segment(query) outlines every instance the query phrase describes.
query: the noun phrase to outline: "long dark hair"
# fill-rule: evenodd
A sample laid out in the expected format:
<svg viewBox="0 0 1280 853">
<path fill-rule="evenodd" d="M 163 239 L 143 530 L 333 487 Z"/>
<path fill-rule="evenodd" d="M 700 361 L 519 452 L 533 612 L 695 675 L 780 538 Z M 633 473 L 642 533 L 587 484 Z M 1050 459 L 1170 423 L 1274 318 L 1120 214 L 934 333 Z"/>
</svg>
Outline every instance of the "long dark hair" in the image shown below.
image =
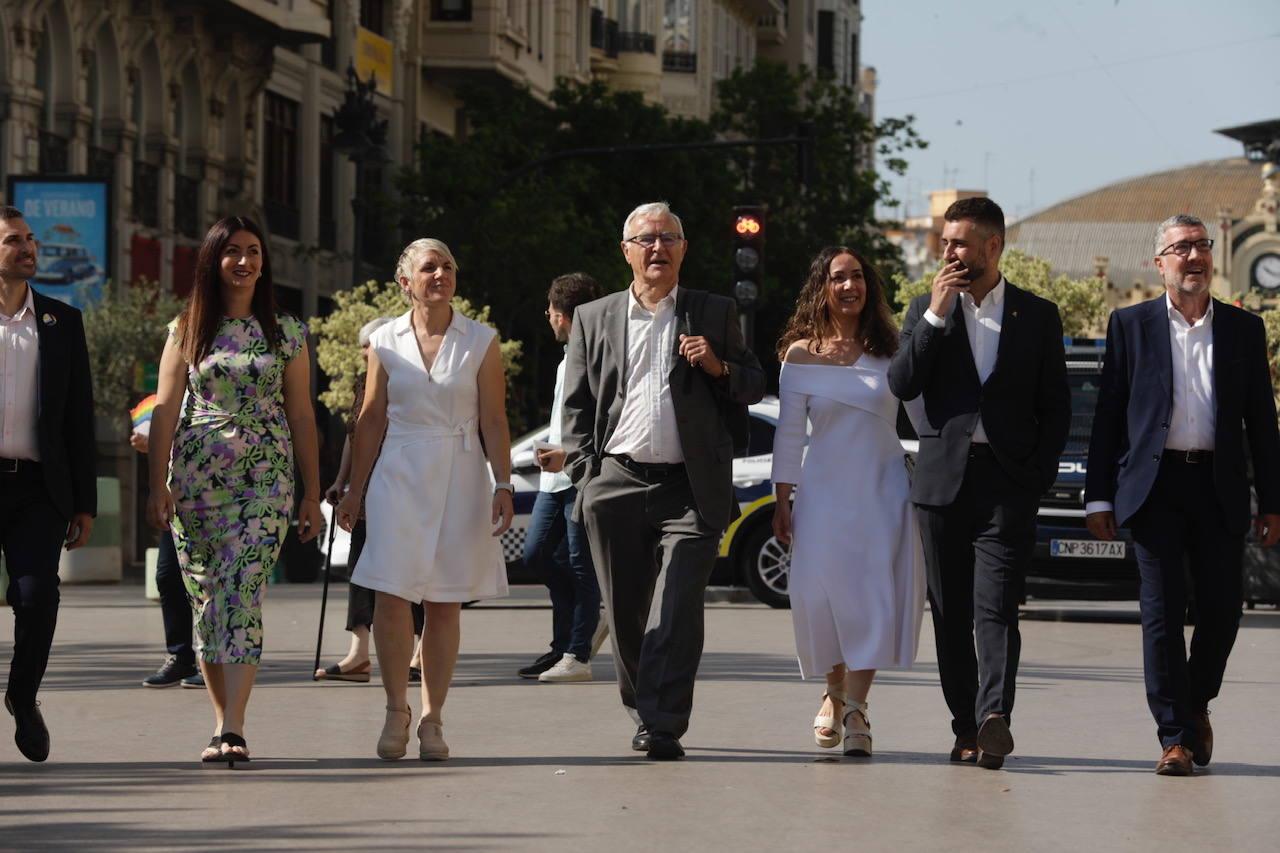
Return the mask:
<svg viewBox="0 0 1280 853">
<path fill-rule="evenodd" d="M 255 286 L 251 304 L 252 313 L 259 323 L 272 350 L 279 352 L 283 345 L 283 335 L 278 318 L 267 241 L 261 229 L 249 218 L 230 216 L 221 219 L 210 228 L 199 250 L 193 287 L 186 306 L 178 321 L 178 338 L 185 360 L 190 364 L 197 364 L 209 354 L 226 310 L 222 296 L 220 262 L 223 251 L 233 235 L 240 231 L 247 231 L 257 238 L 261 246 L 261 265 L 260 276 Z"/>
<path fill-rule="evenodd" d="M 823 341 L 836 330 L 827 302 L 827 285 L 831 262 L 840 255 L 850 255 L 858 261 L 862 269 L 866 286 L 865 304 L 859 319 L 858 333 L 865 352 L 875 356 L 892 356 L 898 347 L 898 331 L 886 300 L 883 280 L 878 270 L 859 252 L 846 246 L 830 246 L 822 249 L 812 262 L 796 303 L 795 311 L 788 321 L 778 342 L 778 359 L 783 362 L 790 346 L 799 340 L 808 339 L 810 351 L 817 353 L 822 347 Z"/>
</svg>

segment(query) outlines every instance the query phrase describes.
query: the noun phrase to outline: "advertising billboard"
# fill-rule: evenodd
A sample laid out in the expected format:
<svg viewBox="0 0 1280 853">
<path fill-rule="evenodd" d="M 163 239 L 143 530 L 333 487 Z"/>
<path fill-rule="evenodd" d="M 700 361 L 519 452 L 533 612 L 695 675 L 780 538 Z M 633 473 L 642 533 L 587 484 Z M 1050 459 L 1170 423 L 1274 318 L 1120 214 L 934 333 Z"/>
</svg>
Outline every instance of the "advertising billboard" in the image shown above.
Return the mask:
<svg viewBox="0 0 1280 853">
<path fill-rule="evenodd" d="M 110 266 L 110 194 L 108 181 L 71 176 L 54 178 L 30 176 L 10 176 L 7 194 L 10 204 L 22 211 L 39 244 L 36 275 L 30 283 L 37 291 L 81 309 L 94 304 L 101 299 Z"/>
</svg>

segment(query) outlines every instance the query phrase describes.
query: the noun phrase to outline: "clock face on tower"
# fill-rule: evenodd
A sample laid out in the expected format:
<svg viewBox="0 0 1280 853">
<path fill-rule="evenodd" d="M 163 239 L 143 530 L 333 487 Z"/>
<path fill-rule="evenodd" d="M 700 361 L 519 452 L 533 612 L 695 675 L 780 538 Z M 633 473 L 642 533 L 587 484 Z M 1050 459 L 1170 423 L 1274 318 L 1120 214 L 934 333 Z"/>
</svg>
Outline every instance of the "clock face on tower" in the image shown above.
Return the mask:
<svg viewBox="0 0 1280 853">
<path fill-rule="evenodd" d="M 1270 291 L 1280 290 L 1280 253 L 1268 252 L 1259 256 L 1253 263 L 1251 273 L 1251 279 L 1254 286 Z"/>
</svg>

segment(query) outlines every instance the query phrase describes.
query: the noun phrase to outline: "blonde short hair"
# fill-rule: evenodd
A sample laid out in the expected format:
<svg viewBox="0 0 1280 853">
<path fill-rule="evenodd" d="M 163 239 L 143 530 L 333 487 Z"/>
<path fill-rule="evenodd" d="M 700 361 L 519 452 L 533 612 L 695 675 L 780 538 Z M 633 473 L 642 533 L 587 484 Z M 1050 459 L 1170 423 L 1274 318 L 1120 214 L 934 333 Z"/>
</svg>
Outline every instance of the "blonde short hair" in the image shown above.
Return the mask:
<svg viewBox="0 0 1280 853">
<path fill-rule="evenodd" d="M 435 251 L 444 257 L 453 265 L 455 272 L 459 270 L 459 266 L 451 251 L 443 241 L 433 238 L 419 238 L 408 244 L 404 249 L 398 260 L 395 272 L 395 276 L 397 283 L 403 278 L 409 278 L 421 257 L 430 251 Z"/>
</svg>

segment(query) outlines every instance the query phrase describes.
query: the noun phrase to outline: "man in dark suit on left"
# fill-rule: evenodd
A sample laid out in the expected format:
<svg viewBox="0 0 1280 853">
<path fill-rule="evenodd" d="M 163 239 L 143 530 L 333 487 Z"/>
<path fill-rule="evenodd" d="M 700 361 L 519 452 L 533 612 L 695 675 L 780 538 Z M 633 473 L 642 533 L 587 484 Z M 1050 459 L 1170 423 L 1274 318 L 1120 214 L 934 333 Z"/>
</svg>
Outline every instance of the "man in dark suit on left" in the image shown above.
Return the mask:
<svg viewBox="0 0 1280 853">
<path fill-rule="evenodd" d="M 35 275 L 39 244 L 20 211 L 5 205 L 0 208 L 0 543 L 10 580 L 6 596 L 14 611 L 14 648 L 4 703 L 16 723 L 15 742 L 25 758 L 43 762 L 49 754 L 49 734 L 35 699 L 48 662 L 58 611 L 58 569 L 60 549 L 72 550 L 87 544 L 96 511 L 96 479 L 92 392 L 86 343 L 80 311 L 34 292 L 27 282 Z"/>
</svg>

